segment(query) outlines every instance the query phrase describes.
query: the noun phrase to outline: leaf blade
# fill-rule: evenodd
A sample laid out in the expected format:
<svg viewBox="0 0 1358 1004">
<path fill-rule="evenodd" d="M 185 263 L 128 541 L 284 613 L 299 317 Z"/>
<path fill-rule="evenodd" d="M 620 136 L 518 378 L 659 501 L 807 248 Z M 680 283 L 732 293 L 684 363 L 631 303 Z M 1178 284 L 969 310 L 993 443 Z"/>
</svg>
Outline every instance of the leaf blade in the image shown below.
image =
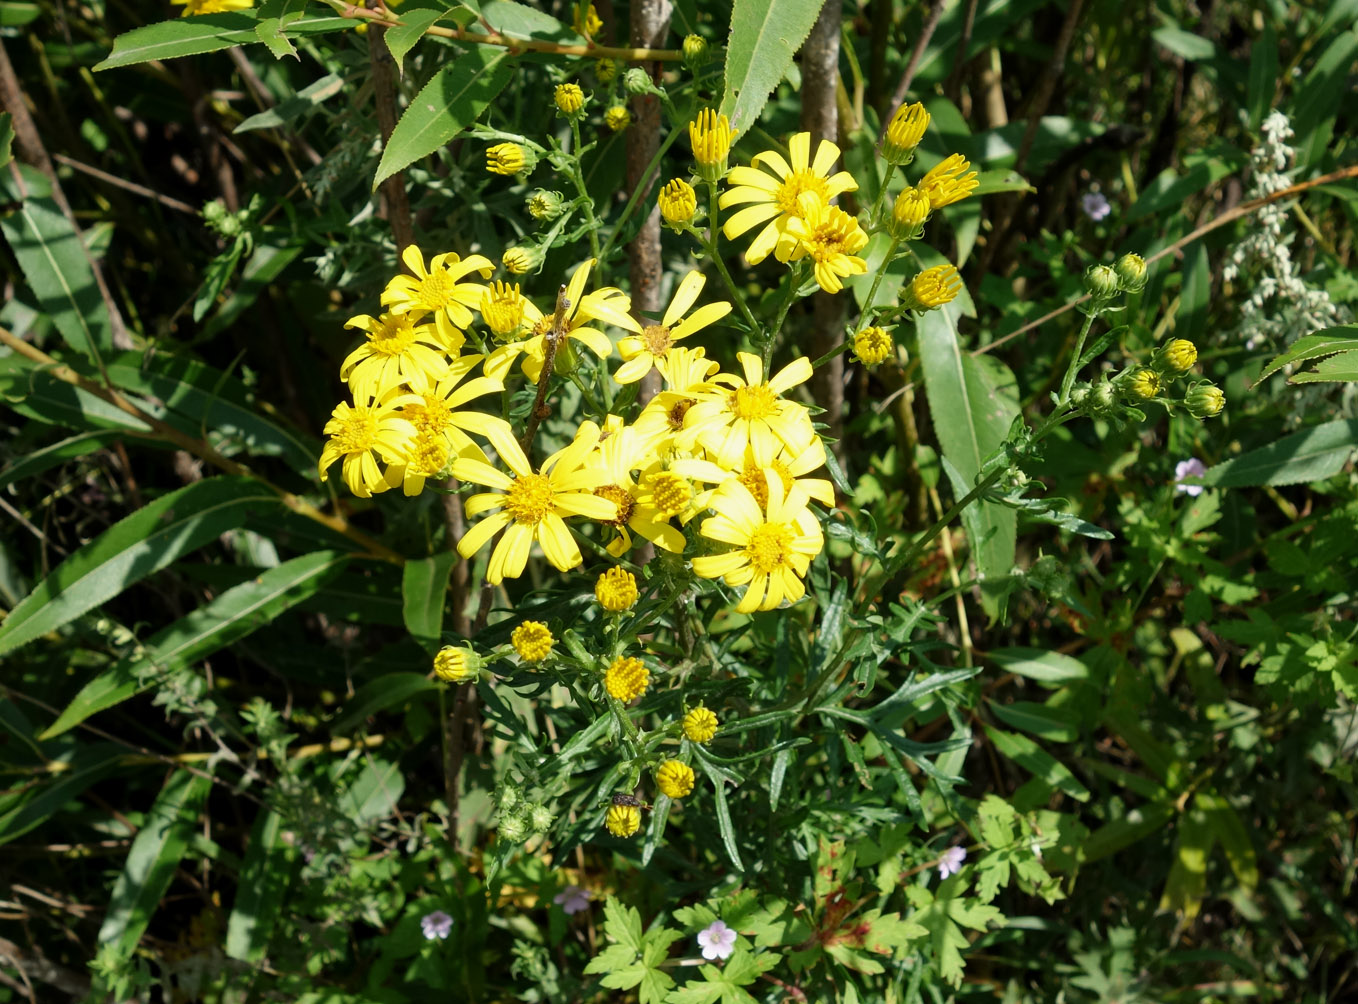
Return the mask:
<svg viewBox="0 0 1358 1004">
<path fill-rule="evenodd" d="M 754 123 L 768 98 L 791 64 L 795 54 L 809 34 L 823 4 L 821 0 L 734 0 L 725 66 L 725 89 L 719 109 L 730 118 L 733 131 L 740 134 Z"/>
</svg>

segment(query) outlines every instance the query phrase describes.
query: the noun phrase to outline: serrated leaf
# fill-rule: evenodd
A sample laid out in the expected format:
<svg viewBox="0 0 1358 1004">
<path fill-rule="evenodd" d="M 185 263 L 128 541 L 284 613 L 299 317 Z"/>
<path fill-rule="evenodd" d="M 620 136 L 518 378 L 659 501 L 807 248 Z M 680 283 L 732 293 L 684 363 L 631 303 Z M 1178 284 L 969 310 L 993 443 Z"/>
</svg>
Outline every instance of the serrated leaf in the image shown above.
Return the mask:
<svg viewBox="0 0 1358 1004">
<path fill-rule="evenodd" d="M 1358 418 L 1327 422 L 1283 437 L 1272 443 L 1216 465 L 1206 471 L 1199 479 L 1205 485 L 1219 487 L 1246 487 L 1295 484 L 1321 480 L 1340 473 L 1358 444 Z"/>
<path fill-rule="evenodd" d="M 1288 383 L 1293 385 L 1328 382 L 1358 382 L 1358 350 L 1350 350 L 1321 360 L 1313 369 L 1294 375 L 1288 379 Z"/>
<path fill-rule="evenodd" d="M 109 56 L 93 68 L 97 72 L 152 61 L 205 53 L 261 41 L 254 31 L 259 20 L 252 14 L 238 11 L 202 15 L 151 24 L 124 33 L 115 38 L 113 49 Z M 288 33 L 293 36 L 318 34 L 353 29 L 353 19 L 340 17 L 300 18 L 287 26 Z"/>
<path fill-rule="evenodd" d="M 1255 381 L 1255 387 L 1286 366 L 1358 348 L 1358 326 L 1334 326 L 1297 339 L 1287 350 L 1270 361 Z"/>
<path fill-rule="evenodd" d="M 252 511 L 281 507 L 281 501 L 275 493 L 247 479 L 220 477 L 196 482 L 158 499 L 119 522 L 66 559 L 11 611 L 0 627 L 0 654 L 10 652 L 123 592 L 130 585 L 244 523 Z"/>
<path fill-rule="evenodd" d="M 383 39 L 396 65 L 398 74 L 403 74 L 403 61 L 405 56 L 435 23 L 441 19 L 452 14 L 452 10 L 446 7 L 415 7 L 405 4 L 399 12 L 400 24 L 384 30 Z"/>
<path fill-rule="evenodd" d="M 823 0 L 735 0 L 732 10 L 725 67 L 725 90 L 719 110 L 731 119 L 732 130 L 742 134 L 757 120 L 769 96 L 788 70 L 795 54 L 809 34 L 823 5 Z"/>
<path fill-rule="evenodd" d="M 505 85 L 512 75 L 514 64 L 507 51 L 486 46 L 476 46 L 443 66 L 411 102 L 399 121 L 386 145 L 373 182 L 374 191 L 387 178 L 447 143 L 479 116 Z"/>
</svg>

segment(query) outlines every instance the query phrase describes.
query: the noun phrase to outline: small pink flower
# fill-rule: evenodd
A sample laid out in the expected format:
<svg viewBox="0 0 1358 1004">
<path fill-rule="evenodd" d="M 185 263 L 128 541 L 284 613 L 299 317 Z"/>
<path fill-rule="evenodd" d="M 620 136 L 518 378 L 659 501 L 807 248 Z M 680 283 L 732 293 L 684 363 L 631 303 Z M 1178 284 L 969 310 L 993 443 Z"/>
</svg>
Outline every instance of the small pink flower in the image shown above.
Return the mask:
<svg viewBox="0 0 1358 1004">
<path fill-rule="evenodd" d="M 1194 484 L 1180 484 L 1187 477 L 1200 477 L 1205 474 L 1207 469 L 1202 461 L 1196 458 L 1190 458 L 1176 464 L 1174 481 L 1176 486 L 1176 491 L 1195 497 L 1202 494 L 1205 486 Z"/>
<path fill-rule="evenodd" d="M 588 909 L 592 898 L 591 893 L 587 890 L 573 884 L 568 886 L 554 897 L 553 902 L 560 906 L 568 916 Z"/>
<path fill-rule="evenodd" d="M 938 867 L 940 879 L 945 879 L 961 870 L 962 864 L 966 856 L 966 850 L 960 845 L 955 845 L 944 851 L 940 856 Z"/>
<path fill-rule="evenodd" d="M 725 960 L 733 953 L 737 932 L 727 926 L 724 922 L 717 920 L 697 934 L 697 941 L 702 950 L 702 957 L 708 960 Z"/>
<path fill-rule="evenodd" d="M 1091 220 L 1099 221 L 1111 214 L 1111 206 L 1106 197 L 1101 192 L 1091 191 L 1084 194 L 1081 198 L 1081 207 L 1083 211 Z"/>
<path fill-rule="evenodd" d="M 453 923 L 453 918 L 443 911 L 437 910 L 423 916 L 420 922 L 422 932 L 427 940 L 443 940 L 449 936 Z"/>
</svg>

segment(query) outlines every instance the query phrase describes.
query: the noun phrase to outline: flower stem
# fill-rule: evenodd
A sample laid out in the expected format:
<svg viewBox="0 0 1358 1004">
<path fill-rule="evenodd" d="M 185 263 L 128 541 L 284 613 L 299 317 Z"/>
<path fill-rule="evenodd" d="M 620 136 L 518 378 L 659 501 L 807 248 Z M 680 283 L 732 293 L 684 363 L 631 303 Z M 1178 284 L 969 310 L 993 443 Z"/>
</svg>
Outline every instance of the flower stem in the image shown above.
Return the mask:
<svg viewBox="0 0 1358 1004">
<path fill-rule="evenodd" d="M 1058 404 L 1058 410 L 1063 409 L 1069 400 L 1069 396 L 1079 368 L 1079 363 L 1084 346 L 1094 320 L 1098 312 L 1092 309 L 1087 315 L 1076 344 L 1075 350 L 1069 363 L 1067 371 L 1062 381 Z"/>
<path fill-rule="evenodd" d="M 746 302 L 746 298 L 740 294 L 719 252 L 718 241 L 718 212 L 717 189 L 715 183 L 708 183 L 709 195 L 709 236 L 706 240 L 699 235 L 700 242 L 717 269 L 731 296 L 753 334 L 758 333 L 761 327 L 755 319 Z"/>
<path fill-rule="evenodd" d="M 588 224 L 587 234 L 593 258 L 598 259 L 600 252 L 597 232 L 598 225 L 593 208 L 593 203 L 585 185 L 580 162 L 581 140 L 578 120 L 571 118 L 571 127 L 573 140 L 572 159 L 572 180 L 581 198 L 581 206 Z"/>
<path fill-rule="evenodd" d="M 871 309 L 874 299 L 883 277 L 894 257 L 902 241 L 898 239 L 893 239 L 880 267 L 875 276 L 859 316 L 866 319 Z"/>
</svg>

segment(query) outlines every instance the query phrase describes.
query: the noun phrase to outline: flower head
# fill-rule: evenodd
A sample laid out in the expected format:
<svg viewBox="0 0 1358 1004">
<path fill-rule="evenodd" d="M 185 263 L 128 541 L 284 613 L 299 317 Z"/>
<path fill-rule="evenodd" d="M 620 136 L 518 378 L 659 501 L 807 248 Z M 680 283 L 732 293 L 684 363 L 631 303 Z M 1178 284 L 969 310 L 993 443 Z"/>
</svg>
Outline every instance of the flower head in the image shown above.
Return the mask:
<svg viewBox="0 0 1358 1004">
<path fill-rule="evenodd" d="M 639 593 L 635 577 L 629 572 L 618 565 L 608 569 L 597 578 L 595 589 L 596 599 L 605 610 L 611 612 L 621 612 L 631 608 L 637 601 Z"/>
<path fill-rule="evenodd" d="M 606 85 L 616 78 L 617 70 L 617 65 L 614 60 L 607 58 L 601 58 L 595 61 L 594 68 L 595 78 L 602 84 Z"/>
<path fill-rule="evenodd" d="M 580 113 L 586 100 L 581 88 L 576 83 L 564 83 L 557 86 L 554 93 L 554 99 L 556 106 L 560 112 L 568 117 L 574 117 Z"/>
<path fill-rule="evenodd" d="M 803 580 L 811 561 L 823 548 L 823 536 L 818 522 L 808 507 L 808 496 L 800 484 L 785 493 L 781 478 L 766 472 L 767 503 L 762 507 L 747 487 L 734 477 L 720 486 L 710 505 L 719 514 L 704 521 L 699 532 L 712 541 L 734 545 L 727 553 L 692 558 L 693 572 L 701 578 L 722 578 L 729 587 L 747 586 L 736 610 L 741 613 L 775 609 L 785 600 L 795 603 L 806 592 Z"/>
<path fill-rule="evenodd" d="M 917 102 L 910 105 L 902 105 L 896 112 L 888 126 L 883 144 L 883 154 L 889 163 L 896 164 L 907 162 L 922 139 L 931 119 L 930 115 L 925 109 L 922 103 Z"/>
<path fill-rule="evenodd" d="M 603 26 L 603 22 L 599 16 L 594 4 L 590 3 L 582 11 L 582 4 L 571 2 L 575 12 L 572 23 L 575 31 L 588 38 L 592 38 L 599 33 Z"/>
<path fill-rule="evenodd" d="M 701 443 L 721 466 L 731 470 L 742 461 L 747 446 L 752 446 L 757 463 L 762 467 L 770 463 L 780 444 L 799 452 L 815 436 L 806 408 L 781 396 L 793 387 L 805 382 L 812 374 L 811 361 L 805 357 L 798 358 L 766 381 L 760 356 L 742 352 L 737 354 L 744 373 L 744 380 L 732 374 L 719 374 L 712 378 L 709 389 L 695 390 L 693 396 L 697 401 L 684 414 L 684 436 Z"/>
<path fill-rule="evenodd" d="M 530 215 L 537 220 L 552 220 L 560 216 L 564 209 L 564 203 L 561 193 L 539 189 L 532 193 L 526 201 L 526 207 Z"/>
<path fill-rule="evenodd" d="M 701 36 L 694 34 L 688 34 L 683 40 L 681 47 L 685 67 L 695 72 L 703 67 L 708 59 L 709 47 L 707 41 Z"/>
<path fill-rule="evenodd" d="M 1191 369 L 1197 360 L 1198 352 L 1194 343 L 1185 339 L 1173 339 L 1156 352 L 1155 363 L 1157 367 L 1174 375 L 1182 374 Z"/>
<path fill-rule="evenodd" d="M 686 713 L 682 721 L 682 728 L 685 736 L 692 742 L 702 744 L 708 743 L 715 736 L 719 723 L 715 713 L 700 704 Z"/>
<path fill-rule="evenodd" d="M 854 337 L 853 348 L 856 357 L 867 366 L 874 367 L 887 359 L 894 349 L 894 343 L 890 334 L 880 327 L 870 326 L 859 331 Z"/>
<path fill-rule="evenodd" d="M 486 168 L 489 172 L 505 176 L 509 176 L 517 174 L 524 170 L 527 160 L 523 147 L 518 144 L 510 142 L 504 142 L 486 149 Z"/>
<path fill-rule="evenodd" d="M 529 271 L 533 266 L 536 260 L 535 254 L 526 249 L 518 247 L 507 249 L 502 256 L 502 265 L 511 275 L 522 275 Z"/>
<path fill-rule="evenodd" d="M 857 183 L 847 171 L 830 174 L 840 155 L 839 147 L 827 140 L 819 142 L 814 160 L 810 157 L 810 132 L 801 132 L 789 138 L 789 161 L 773 150 L 756 153 L 749 167 L 733 167 L 730 177 L 731 187 L 720 197 L 719 206 L 724 209 L 734 205 L 750 203 L 728 218 L 723 226 L 723 233 L 729 239 L 734 239 L 754 227 L 764 224 L 745 253 L 746 260 L 753 265 L 762 262 L 772 251 L 780 262 L 791 260 L 798 240 L 786 233 L 788 221 L 804 213 L 803 194 L 813 196 L 811 204 L 827 206 L 840 193 L 857 190 Z"/>
<path fill-rule="evenodd" d="M 697 209 L 696 193 L 693 188 L 686 180 L 674 179 L 662 186 L 658 196 L 658 202 L 662 217 L 676 229 L 692 221 Z"/>
<path fill-rule="evenodd" d="M 695 774 L 691 767 L 681 761 L 671 759 L 662 764 L 656 775 L 657 786 L 663 794 L 672 799 L 680 799 L 690 794 L 694 788 Z"/>
<path fill-rule="evenodd" d="M 633 383 L 643 378 L 658 362 L 666 357 L 676 342 L 721 319 L 731 312 L 732 306 L 729 302 L 721 301 L 703 305 L 684 318 L 705 286 L 705 277 L 696 270 L 690 272 L 680 281 L 673 298 L 660 323 L 645 325 L 639 334 L 625 337 L 619 342 L 618 349 L 624 363 L 613 376 L 619 384 Z"/>
<path fill-rule="evenodd" d="M 921 231 L 921 227 L 928 217 L 932 209 L 928 196 L 915 187 L 905 187 L 894 201 L 891 220 L 887 223 L 892 237 L 898 240 L 914 239 Z"/>
<path fill-rule="evenodd" d="M 572 915 L 588 909 L 592 898 L 591 892 L 583 888 L 573 884 L 567 886 L 553 898 L 553 902 L 561 907 L 564 913 Z"/>
<path fill-rule="evenodd" d="M 1191 385 L 1183 402 L 1193 416 L 1199 420 L 1219 416 L 1225 407 L 1226 399 L 1224 394 L 1216 385 L 1204 381 Z"/>
<path fill-rule="evenodd" d="M 917 187 L 929 200 L 932 209 L 936 210 L 966 198 L 978 185 L 978 178 L 975 171 L 968 172 L 969 162 L 959 154 L 952 154 L 934 167 L 922 178 Z"/>
<path fill-rule="evenodd" d="M 951 263 L 926 269 L 917 275 L 907 287 L 902 287 L 901 300 L 903 308 L 920 311 L 931 310 L 951 302 L 961 290 L 962 283 L 955 267 Z"/>
<path fill-rule="evenodd" d="M 625 106 L 615 105 L 606 110 L 604 116 L 604 122 L 611 131 L 620 132 L 626 129 L 631 123 L 631 116 L 629 111 Z"/>
<path fill-rule="evenodd" d="M 1120 288 L 1126 292 L 1137 292 L 1145 287 L 1147 280 L 1147 263 L 1140 255 L 1133 253 L 1128 253 L 1119 258 L 1113 267 L 1118 279 Z"/>
<path fill-rule="evenodd" d="M 1082 211 L 1092 220 L 1097 222 L 1108 216 L 1111 212 L 1111 206 L 1107 199 L 1100 191 L 1090 191 L 1081 196 L 1080 202 Z"/>
<path fill-rule="evenodd" d="M 412 313 L 417 320 L 427 313 L 433 313 L 442 340 L 455 352 L 463 340 L 460 330 L 449 335 L 449 327 L 464 329 L 472 323 L 472 310 L 479 306 L 485 287 L 479 283 L 462 281 L 471 273 L 476 272 L 485 280 L 494 272 L 493 262 L 479 253 L 462 260 L 455 252 L 436 255 L 426 264 L 420 249 L 411 244 L 402 253 L 402 261 L 413 275 L 398 275 L 390 281 L 381 296 L 381 303 L 393 314 Z"/>
<path fill-rule="evenodd" d="M 619 657 L 613 661 L 605 673 L 604 683 L 608 694 L 623 704 L 631 702 L 644 693 L 649 683 L 649 672 L 641 660 L 631 657 Z"/>
<path fill-rule="evenodd" d="M 1129 375 L 1123 385 L 1128 396 L 1141 401 L 1148 401 L 1154 399 L 1159 393 L 1161 389 L 1161 380 L 1159 375 L 1153 370 L 1149 368 L 1140 368 Z"/>
<path fill-rule="evenodd" d="M 405 385 L 416 391 L 422 391 L 436 382 L 448 370 L 450 352 L 455 353 L 461 345 L 461 333 L 457 331 L 457 342 L 451 345 L 441 339 L 435 325 L 414 323 L 414 314 L 383 313 L 378 319 L 365 314 L 350 317 L 344 327 L 362 329 L 366 340 L 350 353 L 342 363 L 340 377 L 348 381 L 356 400 L 379 397 L 391 389 Z"/>
<path fill-rule="evenodd" d="M 945 879 L 954 874 L 960 872 L 966 853 L 965 848 L 960 845 L 955 845 L 943 851 L 939 859 L 938 872 L 941 879 Z"/>
<path fill-rule="evenodd" d="M 620 838 L 630 837 L 639 830 L 641 821 L 641 814 L 639 806 L 630 804 L 613 804 L 608 808 L 605 819 L 605 826 L 611 834 Z"/>
<path fill-rule="evenodd" d="M 524 324 L 536 324 L 542 317 L 541 311 L 521 293 L 519 285 L 498 281 L 489 286 L 483 295 L 480 311 L 483 322 L 497 341 L 505 342 L 517 333 Z"/>
<path fill-rule="evenodd" d="M 843 289 L 842 277 L 866 273 L 867 263 L 856 254 L 868 244 L 868 237 L 855 218 L 837 207 L 819 201 L 816 196 L 808 192 L 799 197 L 800 215 L 787 220 L 785 232 L 797 241 L 788 260 L 797 260 L 809 255 L 814 263 L 814 275 L 821 288 L 828 293 L 837 293 Z"/>
<path fill-rule="evenodd" d="M 705 181 L 716 183 L 726 174 L 728 157 L 734 136 L 727 117 L 709 108 L 702 110 L 689 125 L 689 135 L 698 174 Z"/>
<path fill-rule="evenodd" d="M 442 940 L 448 938 L 453 925 L 453 918 L 441 909 L 422 916 L 420 923 L 422 933 L 427 940 Z"/>
<path fill-rule="evenodd" d="M 485 577 L 492 584 L 521 575 L 533 544 L 538 542 L 551 565 L 563 571 L 581 563 L 581 554 L 563 518 L 577 515 L 606 520 L 615 514 L 615 505 L 591 493 L 600 476 L 584 468 L 584 462 L 598 440 L 599 430 L 593 423 L 584 422 L 572 443 L 548 458 L 535 472 L 504 422 L 488 423 L 483 432 L 513 474 L 507 474 L 481 460 L 462 456 L 453 463 L 453 476 L 494 490 L 469 497 L 463 505 L 468 518 L 493 509 L 497 510 L 471 527 L 458 543 L 459 554 L 468 559 L 486 545 L 497 532 L 504 531 L 491 556 Z"/>
<path fill-rule="evenodd" d="M 511 635 L 511 644 L 521 661 L 533 663 L 543 661 L 551 654 L 555 640 L 551 632 L 545 624 L 532 620 L 522 622 Z"/>
<path fill-rule="evenodd" d="M 1204 485 L 1183 483 L 1187 477 L 1200 478 L 1205 474 L 1207 469 L 1205 465 L 1200 459 L 1194 457 L 1176 463 L 1174 477 L 1175 491 L 1194 497 L 1201 495 L 1205 489 Z"/>
<path fill-rule="evenodd" d="M 250 9 L 254 6 L 254 0 L 170 0 L 175 5 L 183 5 L 185 8 L 181 15 L 183 17 Z"/>
<path fill-rule="evenodd" d="M 469 648 L 463 647 L 444 646 L 435 656 L 433 666 L 436 675 L 441 681 L 458 684 L 474 680 L 478 675 L 484 660 Z"/>
<path fill-rule="evenodd" d="M 737 932 L 718 919 L 697 934 L 697 940 L 704 958 L 710 960 L 725 960 L 733 953 Z"/>
<path fill-rule="evenodd" d="M 401 414 L 399 407 L 414 398 L 394 387 L 380 398 L 373 398 L 337 405 L 323 431 L 328 438 L 319 461 L 319 474 L 322 481 L 327 480 L 329 467 L 337 460 L 343 458 L 342 475 L 353 494 L 363 499 L 391 487 L 378 468 L 378 459 L 392 464 L 403 460 L 416 431 L 411 422 Z"/>
</svg>

